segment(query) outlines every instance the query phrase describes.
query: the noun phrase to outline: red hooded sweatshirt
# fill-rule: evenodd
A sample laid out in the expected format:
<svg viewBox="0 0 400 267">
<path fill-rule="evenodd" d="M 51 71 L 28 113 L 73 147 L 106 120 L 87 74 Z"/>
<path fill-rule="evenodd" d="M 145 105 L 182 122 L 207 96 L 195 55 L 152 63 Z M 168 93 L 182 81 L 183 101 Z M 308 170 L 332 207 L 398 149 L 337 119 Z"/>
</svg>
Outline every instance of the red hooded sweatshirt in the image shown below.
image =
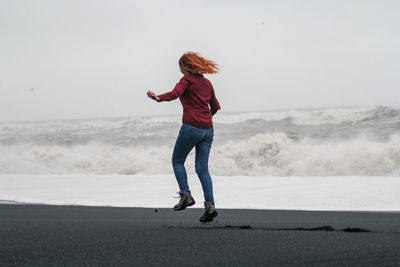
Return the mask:
<svg viewBox="0 0 400 267">
<path fill-rule="evenodd" d="M 198 128 L 205 129 L 213 128 L 212 116 L 220 109 L 219 103 L 215 96 L 214 90 L 211 82 L 202 75 L 186 75 L 182 77 L 173 90 L 167 93 L 159 95 L 160 101 L 170 101 L 179 97 L 181 103 L 183 107 L 183 114 L 182 121 Z"/>
</svg>

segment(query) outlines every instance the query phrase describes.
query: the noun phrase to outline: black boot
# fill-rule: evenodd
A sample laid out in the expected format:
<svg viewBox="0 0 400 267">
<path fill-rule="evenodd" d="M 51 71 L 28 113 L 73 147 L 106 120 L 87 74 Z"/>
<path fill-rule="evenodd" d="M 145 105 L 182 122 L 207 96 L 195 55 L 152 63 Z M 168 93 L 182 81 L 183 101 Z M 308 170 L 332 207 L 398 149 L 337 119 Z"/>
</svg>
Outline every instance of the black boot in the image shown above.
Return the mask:
<svg viewBox="0 0 400 267">
<path fill-rule="evenodd" d="M 179 203 L 174 206 L 173 210 L 176 211 L 183 210 L 187 207 L 191 206 L 195 204 L 195 201 L 192 196 L 190 191 L 188 191 L 188 193 L 179 192 L 180 198 L 181 196 Z"/>
<path fill-rule="evenodd" d="M 205 202 L 204 201 L 205 210 L 204 214 L 199 218 L 199 221 L 204 223 L 209 222 L 211 222 L 215 216 L 216 217 L 218 215 L 217 211 L 215 207 L 215 205 Z"/>
</svg>

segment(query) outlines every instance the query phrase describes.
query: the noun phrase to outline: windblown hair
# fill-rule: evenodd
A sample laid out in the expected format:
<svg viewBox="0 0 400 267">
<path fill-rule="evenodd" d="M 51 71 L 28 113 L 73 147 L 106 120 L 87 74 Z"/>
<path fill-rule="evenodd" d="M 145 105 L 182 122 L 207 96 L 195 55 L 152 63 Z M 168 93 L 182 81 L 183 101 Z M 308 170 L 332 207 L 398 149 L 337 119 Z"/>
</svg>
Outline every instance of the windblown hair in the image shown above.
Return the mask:
<svg viewBox="0 0 400 267">
<path fill-rule="evenodd" d="M 218 72 L 219 70 L 219 66 L 214 62 L 201 56 L 197 53 L 193 52 L 187 52 L 179 59 L 179 63 L 180 67 L 188 72 L 188 73 L 193 74 L 213 74 Z"/>
</svg>

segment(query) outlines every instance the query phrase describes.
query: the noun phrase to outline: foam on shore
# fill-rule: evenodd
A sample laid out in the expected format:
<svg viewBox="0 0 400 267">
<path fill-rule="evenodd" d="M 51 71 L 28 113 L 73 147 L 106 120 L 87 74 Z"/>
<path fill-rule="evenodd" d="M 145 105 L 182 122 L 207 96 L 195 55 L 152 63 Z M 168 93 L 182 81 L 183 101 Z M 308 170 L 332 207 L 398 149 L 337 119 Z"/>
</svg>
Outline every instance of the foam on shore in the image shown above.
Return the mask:
<svg viewBox="0 0 400 267">
<path fill-rule="evenodd" d="M 325 177 L 266 177 L 244 176 L 213 176 L 215 198 L 217 207 L 224 208 L 303 210 L 332 210 L 355 211 L 400 211 L 400 179 L 396 177 L 347 176 Z M 173 175 L 0 175 L 0 201 L 8 203 L 37 203 L 57 205 L 76 205 L 130 207 L 162 207 L 169 208 L 176 204 L 178 187 Z M 196 176 L 189 176 L 189 182 L 193 195 L 197 202 L 195 207 L 202 207 L 203 195 L 199 181 Z"/>
</svg>

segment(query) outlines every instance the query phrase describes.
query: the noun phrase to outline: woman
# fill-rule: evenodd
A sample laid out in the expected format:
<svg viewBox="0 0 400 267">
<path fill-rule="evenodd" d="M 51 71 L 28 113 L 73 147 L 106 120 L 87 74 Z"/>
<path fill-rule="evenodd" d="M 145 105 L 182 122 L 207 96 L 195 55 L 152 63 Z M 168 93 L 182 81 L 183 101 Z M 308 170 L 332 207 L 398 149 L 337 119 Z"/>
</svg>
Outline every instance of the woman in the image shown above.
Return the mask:
<svg viewBox="0 0 400 267">
<path fill-rule="evenodd" d="M 197 53 L 191 52 L 186 52 L 179 60 L 179 66 L 183 76 L 172 91 L 158 96 L 153 91 L 148 91 L 147 95 L 158 102 L 169 101 L 179 98 L 183 108 L 183 113 L 182 124 L 174 149 L 172 157 L 172 162 L 175 175 L 180 189 L 179 193 L 180 197 L 179 203 L 174 206 L 174 211 L 183 210 L 187 207 L 194 205 L 195 201 L 192 196 L 187 181 L 187 174 L 184 165 L 187 156 L 194 147 L 196 152 L 195 159 L 195 166 L 196 172 L 201 182 L 205 200 L 204 204 L 205 208 L 205 213 L 199 218 L 200 222 L 211 222 L 217 215 L 213 194 L 212 180 L 208 170 L 208 160 L 214 134 L 212 116 L 221 108 L 215 96 L 214 90 L 210 81 L 203 76 L 203 74 L 212 74 L 217 73 L 219 69 L 217 64 L 210 60 L 204 58 Z"/>
</svg>

